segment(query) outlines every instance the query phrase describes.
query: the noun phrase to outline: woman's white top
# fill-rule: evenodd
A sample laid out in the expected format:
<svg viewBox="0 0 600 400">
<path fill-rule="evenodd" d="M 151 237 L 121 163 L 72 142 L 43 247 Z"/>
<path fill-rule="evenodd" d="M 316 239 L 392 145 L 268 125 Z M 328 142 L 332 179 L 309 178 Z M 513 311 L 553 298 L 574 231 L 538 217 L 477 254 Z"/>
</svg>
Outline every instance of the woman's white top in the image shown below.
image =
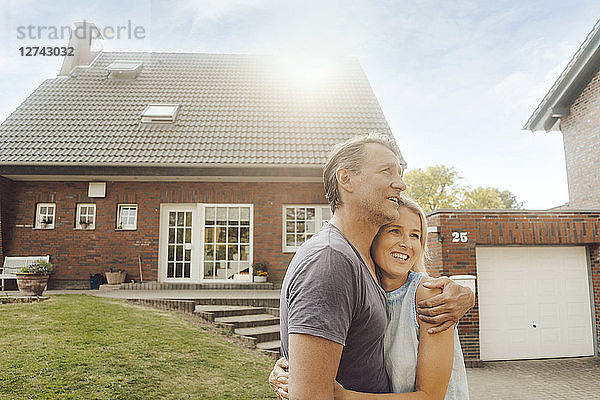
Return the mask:
<svg viewBox="0 0 600 400">
<path fill-rule="evenodd" d="M 419 326 L 417 321 L 415 303 L 416 290 L 425 274 L 410 271 L 407 281 L 402 287 L 386 294 L 388 321 L 384 339 L 384 353 L 385 367 L 390 379 L 392 392 L 397 393 L 415 392 L 415 387 L 417 364 L 417 357 L 419 341 Z M 469 398 L 464 361 L 456 326 L 454 327 L 454 357 L 452 371 L 446 394 L 444 400 L 464 400 Z"/>
</svg>

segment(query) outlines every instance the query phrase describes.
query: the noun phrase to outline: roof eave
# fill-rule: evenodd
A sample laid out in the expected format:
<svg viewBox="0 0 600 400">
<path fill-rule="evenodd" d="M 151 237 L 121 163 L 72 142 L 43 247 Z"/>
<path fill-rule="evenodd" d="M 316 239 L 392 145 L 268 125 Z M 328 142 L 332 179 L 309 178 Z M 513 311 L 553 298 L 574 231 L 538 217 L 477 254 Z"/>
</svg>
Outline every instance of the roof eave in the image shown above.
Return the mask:
<svg viewBox="0 0 600 400">
<path fill-rule="evenodd" d="M 2 163 L 0 167 L 0 176 L 24 177 L 29 176 L 86 176 L 90 177 L 97 176 L 140 176 L 171 177 L 248 177 L 281 178 L 285 177 L 308 178 L 322 178 L 322 170 L 320 165 L 241 165 L 228 164 L 216 165 L 202 165 L 197 164 L 192 166 L 172 165 L 165 166 L 149 165 L 138 165 L 133 166 L 127 162 L 122 165 L 94 165 L 90 163 L 77 165 L 70 164 L 66 165 L 52 165 L 48 163 L 44 165 L 36 164 L 22 165 Z"/>
<path fill-rule="evenodd" d="M 551 88 L 523 127 L 522 130 L 541 131 L 561 130 L 558 123 L 559 119 L 569 115 L 570 106 L 598 70 L 600 63 L 600 20 L 599 20 Z"/>
</svg>

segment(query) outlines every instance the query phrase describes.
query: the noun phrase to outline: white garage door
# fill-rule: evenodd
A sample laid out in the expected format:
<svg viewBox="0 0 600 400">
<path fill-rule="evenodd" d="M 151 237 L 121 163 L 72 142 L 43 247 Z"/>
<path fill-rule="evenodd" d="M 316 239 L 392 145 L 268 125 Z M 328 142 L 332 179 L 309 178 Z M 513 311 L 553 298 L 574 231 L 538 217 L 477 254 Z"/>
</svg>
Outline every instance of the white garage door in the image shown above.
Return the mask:
<svg viewBox="0 0 600 400">
<path fill-rule="evenodd" d="M 480 354 L 482 360 L 500 360 L 546 358 L 594 355 L 587 261 L 585 247 L 538 247 L 476 247 L 480 325 Z"/>
</svg>

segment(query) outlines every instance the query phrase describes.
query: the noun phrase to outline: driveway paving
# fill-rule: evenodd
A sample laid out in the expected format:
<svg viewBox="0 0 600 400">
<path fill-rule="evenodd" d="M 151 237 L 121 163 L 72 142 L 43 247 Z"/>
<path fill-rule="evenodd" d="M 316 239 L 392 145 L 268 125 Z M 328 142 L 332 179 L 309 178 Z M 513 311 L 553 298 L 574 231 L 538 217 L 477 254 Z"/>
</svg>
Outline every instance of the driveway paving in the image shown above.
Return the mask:
<svg viewBox="0 0 600 400">
<path fill-rule="evenodd" d="M 468 368 L 467 373 L 471 400 L 514 399 L 524 400 L 551 399 L 600 399 L 600 357 L 584 357 L 576 358 L 533 360 L 484 362 L 482 368 Z"/>
</svg>

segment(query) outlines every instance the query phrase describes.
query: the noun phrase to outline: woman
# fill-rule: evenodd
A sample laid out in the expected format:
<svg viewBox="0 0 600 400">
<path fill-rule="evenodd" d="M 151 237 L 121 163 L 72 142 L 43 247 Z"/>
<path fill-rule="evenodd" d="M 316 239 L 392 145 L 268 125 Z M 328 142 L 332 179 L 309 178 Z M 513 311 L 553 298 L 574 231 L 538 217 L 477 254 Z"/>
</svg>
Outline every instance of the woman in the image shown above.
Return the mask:
<svg viewBox="0 0 600 400">
<path fill-rule="evenodd" d="M 461 400 L 468 399 L 468 390 L 463 357 L 456 327 L 437 334 L 430 334 L 426 331 L 433 326 L 418 319 L 416 315 L 415 303 L 436 295 L 441 290 L 424 288 L 423 283 L 428 279 L 424 266 L 426 251 L 426 239 L 427 225 L 424 213 L 420 206 L 411 199 L 401 199 L 398 219 L 380 229 L 371 246 L 371 255 L 378 267 L 378 275 L 381 285 L 386 292 L 386 299 L 388 314 L 388 322 L 384 342 L 384 358 L 393 394 L 370 394 L 348 391 L 336 382 L 335 400 L 360 399 L 432 399 Z M 281 398 L 287 398 L 287 373 L 280 368 L 285 365 L 285 360 L 280 359 L 269 379 L 271 385 Z"/>
</svg>

